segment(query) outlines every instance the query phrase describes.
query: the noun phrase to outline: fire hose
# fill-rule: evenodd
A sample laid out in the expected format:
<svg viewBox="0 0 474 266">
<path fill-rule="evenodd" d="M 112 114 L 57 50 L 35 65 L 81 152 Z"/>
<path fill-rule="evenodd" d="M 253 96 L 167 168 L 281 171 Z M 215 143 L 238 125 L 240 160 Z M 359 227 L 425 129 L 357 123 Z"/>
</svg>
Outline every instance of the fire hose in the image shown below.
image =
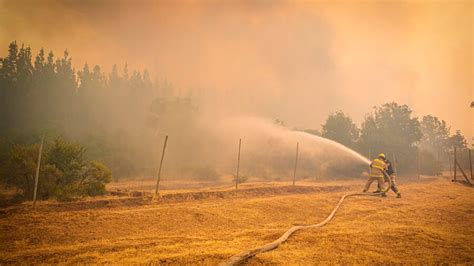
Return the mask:
<svg viewBox="0 0 474 266">
<path fill-rule="evenodd" d="M 287 240 L 292 234 L 299 230 L 305 229 L 309 229 L 323 226 L 330 222 L 334 217 L 337 211 L 340 207 L 346 198 L 356 196 L 376 196 L 383 195 L 389 190 L 392 185 L 392 181 L 390 176 L 384 171 L 382 172 L 388 181 L 389 184 L 385 190 L 377 193 L 361 192 L 363 193 L 349 193 L 342 196 L 338 202 L 335 207 L 326 219 L 319 223 L 310 225 L 300 226 L 294 226 L 292 227 L 276 240 L 272 242 L 256 248 L 239 253 L 220 263 L 221 266 L 226 265 L 235 265 L 242 262 L 247 259 L 252 257 L 260 253 L 267 252 L 276 248 L 281 244 Z"/>
</svg>

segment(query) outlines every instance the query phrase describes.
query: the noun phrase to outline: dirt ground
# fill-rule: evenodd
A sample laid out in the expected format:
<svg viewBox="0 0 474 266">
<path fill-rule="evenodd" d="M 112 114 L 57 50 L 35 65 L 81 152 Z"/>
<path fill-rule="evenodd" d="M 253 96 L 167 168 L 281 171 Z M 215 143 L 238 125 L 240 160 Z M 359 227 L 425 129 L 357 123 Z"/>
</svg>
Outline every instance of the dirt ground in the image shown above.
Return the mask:
<svg viewBox="0 0 474 266">
<path fill-rule="evenodd" d="M 342 195 L 351 191 L 360 191 L 364 180 L 354 181 L 319 183 L 305 183 L 293 188 L 285 184 L 249 184 L 241 187 L 238 192 L 224 188 L 207 192 L 196 197 L 190 190 L 188 196 L 168 196 L 167 200 L 152 202 L 148 199 L 107 199 L 104 204 L 96 204 L 92 201 L 60 204 L 54 203 L 43 203 L 35 207 L 25 204 L 0 209 L 0 263 L 107 263 L 111 264 L 150 263 L 177 264 L 216 264 L 237 253 L 275 240 L 292 225 L 313 224 L 323 220 L 329 213 Z M 325 263 L 352 264 L 393 263 L 474 263 L 474 189 L 460 184 L 452 183 L 446 178 L 423 177 L 421 181 L 414 179 L 401 179 L 400 183 L 403 199 L 396 199 L 393 193 L 386 198 L 374 197 L 359 197 L 349 198 L 329 225 L 322 228 L 299 231 L 278 249 L 258 255 L 246 262 L 250 264 L 304 264 Z"/>
</svg>

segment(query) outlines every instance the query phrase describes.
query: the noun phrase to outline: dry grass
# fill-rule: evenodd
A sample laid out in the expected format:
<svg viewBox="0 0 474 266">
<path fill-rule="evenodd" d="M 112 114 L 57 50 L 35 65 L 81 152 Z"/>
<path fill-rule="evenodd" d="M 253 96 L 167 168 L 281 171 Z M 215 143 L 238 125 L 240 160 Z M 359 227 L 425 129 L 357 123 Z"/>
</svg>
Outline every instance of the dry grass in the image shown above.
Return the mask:
<svg viewBox="0 0 474 266">
<path fill-rule="evenodd" d="M 172 202 L 65 211 L 53 204 L 34 209 L 25 206 L 0 209 L 0 263 L 141 263 L 196 263 L 215 264 L 236 253 L 274 240 L 292 225 L 316 223 L 324 219 L 342 194 L 352 190 L 359 191 L 363 181 L 355 182 L 343 182 L 344 188 L 333 191 L 297 191 L 293 194 L 280 195 L 263 190 L 262 195 L 238 194 L 234 197 L 219 199 L 215 198 L 180 202 Z M 349 198 L 335 218 L 327 227 L 298 232 L 276 250 L 262 254 L 250 260 L 251 264 L 268 263 L 285 264 L 346 263 L 474 263 L 474 189 L 452 183 L 440 178 L 422 182 L 401 183 L 404 198 L 395 200 L 393 194 L 386 198 Z M 330 187 L 342 183 L 329 183 Z"/>
</svg>

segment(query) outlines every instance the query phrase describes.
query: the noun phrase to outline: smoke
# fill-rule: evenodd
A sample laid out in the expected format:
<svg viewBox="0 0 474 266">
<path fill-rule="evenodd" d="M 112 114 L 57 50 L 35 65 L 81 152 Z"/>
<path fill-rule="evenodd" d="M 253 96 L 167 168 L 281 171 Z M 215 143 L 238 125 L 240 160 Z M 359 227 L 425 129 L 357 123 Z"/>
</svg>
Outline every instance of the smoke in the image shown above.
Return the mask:
<svg viewBox="0 0 474 266">
<path fill-rule="evenodd" d="M 127 62 L 134 68 L 147 68 L 159 78 L 166 78 L 172 81 L 181 95 L 216 94 L 231 95 L 225 101 L 231 108 L 258 115 L 280 118 L 298 127 L 318 127 L 329 112 L 340 110 L 348 112 L 358 121 L 375 105 L 390 101 L 406 103 L 413 107 L 418 115 L 430 113 L 441 117 L 469 136 L 473 136 L 473 119 L 469 104 L 473 96 L 473 6 L 471 1 L 435 2 L 352 2 L 232 1 L 228 2 L 208 1 L 57 1 L 51 0 L 29 1 L 1 0 L 0 46 L 5 48 L 13 39 L 38 47 L 52 48 L 59 53 L 66 48 L 70 50 L 78 67 L 87 61 L 91 64 L 102 64 L 109 69 L 114 62 L 122 65 Z"/>
<path fill-rule="evenodd" d="M 470 141 L 474 134 L 474 116 L 469 104 L 473 97 L 473 5 L 471 1 L 442 2 L 437 1 L 359 2 L 293 1 L 139 1 L 7 0 L 0 0 L 0 45 L 3 54 L 10 41 L 15 40 L 39 48 L 52 49 L 58 54 L 67 47 L 72 55 L 75 66 L 80 69 L 84 63 L 99 64 L 110 70 L 113 63 L 122 66 L 127 62 L 130 68 L 147 68 L 157 80 L 167 79 L 175 84 L 175 96 L 191 96 L 199 105 L 199 115 L 191 123 L 169 122 L 169 127 L 158 134 L 170 134 L 169 163 L 175 168 L 215 168 L 224 173 L 233 173 L 237 146 L 238 139 L 243 138 L 243 167 L 260 171 L 251 174 L 265 175 L 265 161 L 274 166 L 272 174 L 283 177 L 291 167 L 296 142 L 301 141 L 302 167 L 308 176 L 333 166 L 323 164 L 321 158 L 329 158 L 332 164 L 359 160 L 350 154 L 319 140 L 293 134 L 266 122 L 278 118 L 292 127 L 318 129 L 329 113 L 342 109 L 359 123 L 373 106 L 392 101 L 408 104 L 418 116 L 432 114 L 444 119 L 455 129 L 461 129 Z M 155 133 L 136 130 L 136 141 L 142 141 L 143 149 L 160 146 Z M 151 148 L 151 158 L 158 158 L 159 149 Z"/>
</svg>

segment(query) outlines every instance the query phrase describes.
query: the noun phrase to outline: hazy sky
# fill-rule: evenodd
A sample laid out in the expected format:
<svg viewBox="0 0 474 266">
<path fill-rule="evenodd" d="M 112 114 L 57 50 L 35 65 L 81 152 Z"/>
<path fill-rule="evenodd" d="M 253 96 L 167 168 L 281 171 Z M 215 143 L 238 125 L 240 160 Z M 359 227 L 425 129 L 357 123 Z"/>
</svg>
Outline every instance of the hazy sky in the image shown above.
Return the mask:
<svg viewBox="0 0 474 266">
<path fill-rule="evenodd" d="M 229 98 L 223 103 L 232 109 L 285 120 L 287 124 L 305 128 L 318 128 L 328 114 L 337 110 L 348 112 L 358 123 L 376 105 L 392 101 L 409 104 L 417 115 L 432 114 L 446 120 L 455 129 L 460 129 L 471 139 L 474 134 L 474 109 L 468 107 L 474 97 L 473 44 L 474 28 L 474 1 L 210 1 L 126 1 L 70 0 L 66 1 L 42 0 L 0 0 L 0 57 L 6 53 L 9 42 L 13 40 L 30 45 L 36 51 L 41 47 L 52 49 L 59 55 L 67 47 L 78 69 L 85 63 L 99 64 L 108 69 L 116 62 L 121 68 L 126 61 L 133 68 L 148 68 L 153 75 L 172 81 L 182 94 L 217 94 Z"/>
</svg>

